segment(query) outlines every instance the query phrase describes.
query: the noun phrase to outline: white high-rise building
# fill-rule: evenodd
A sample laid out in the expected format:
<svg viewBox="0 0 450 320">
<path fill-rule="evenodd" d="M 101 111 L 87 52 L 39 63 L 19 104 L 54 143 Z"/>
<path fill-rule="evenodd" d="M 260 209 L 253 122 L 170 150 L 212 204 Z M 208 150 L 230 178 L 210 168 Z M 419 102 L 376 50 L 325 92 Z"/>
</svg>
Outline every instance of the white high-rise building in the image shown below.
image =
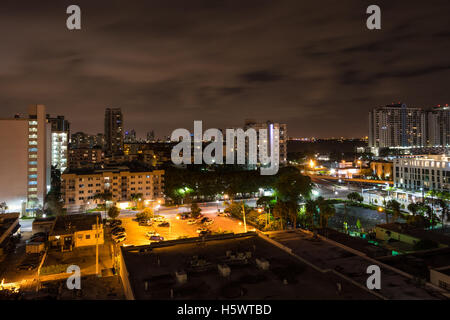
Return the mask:
<svg viewBox="0 0 450 320">
<path fill-rule="evenodd" d="M 0 202 L 6 202 L 9 212 L 15 211 L 24 214 L 28 211 L 31 215 L 36 208 L 43 207 L 45 197 L 50 187 L 51 159 L 51 127 L 46 118 L 45 105 L 31 105 L 28 110 L 28 115 L 17 115 L 13 118 L 9 119 L 0 119 L 0 149 L 2 153 L 0 157 Z"/>
<path fill-rule="evenodd" d="M 51 156 L 52 166 L 53 166 L 61 171 L 61 173 L 65 171 L 68 165 L 68 132 L 61 131 L 51 132 L 52 138 L 52 158 Z"/>
<path fill-rule="evenodd" d="M 450 107 L 446 106 L 433 108 L 428 113 L 428 145 L 431 147 L 450 147 Z"/>
</svg>

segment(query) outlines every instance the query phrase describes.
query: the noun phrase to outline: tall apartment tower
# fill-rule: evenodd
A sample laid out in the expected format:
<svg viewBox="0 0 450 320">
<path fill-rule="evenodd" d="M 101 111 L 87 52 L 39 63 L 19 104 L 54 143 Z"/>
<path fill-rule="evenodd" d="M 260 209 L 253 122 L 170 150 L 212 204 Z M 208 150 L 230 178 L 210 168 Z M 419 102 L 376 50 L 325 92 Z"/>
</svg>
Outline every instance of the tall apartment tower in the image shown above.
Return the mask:
<svg viewBox="0 0 450 320">
<path fill-rule="evenodd" d="M 404 104 L 394 104 L 375 108 L 369 112 L 369 147 L 377 148 L 392 147 L 421 147 L 426 146 L 426 113 L 422 108 L 408 107 Z"/>
<path fill-rule="evenodd" d="M 431 147 L 450 147 L 450 107 L 447 105 L 443 107 L 437 107 L 432 109 L 428 111 L 428 145 Z"/>
<path fill-rule="evenodd" d="M 0 119 L 0 150 L 2 150 L 2 155 L 0 158 L 0 197 L 1 201 L 5 201 L 10 211 L 20 212 L 23 214 L 33 215 L 34 210 L 44 205 L 44 199 L 50 187 L 51 159 L 51 127 L 46 118 L 45 105 L 31 105 L 28 110 L 28 114 L 24 115 L 17 115 L 13 118 L 9 119 Z"/>
<path fill-rule="evenodd" d="M 62 172 L 67 168 L 68 164 L 68 146 L 70 135 L 70 123 L 62 116 L 52 117 L 49 115 L 47 115 L 47 121 L 49 122 L 51 129 L 51 162 L 53 166 Z"/>
<path fill-rule="evenodd" d="M 105 111 L 105 127 L 104 125 L 105 133 L 105 150 L 108 155 L 117 154 L 123 154 L 123 144 L 124 140 L 123 133 L 123 116 L 120 108 L 107 108 Z"/>
<path fill-rule="evenodd" d="M 245 120 L 244 130 L 247 130 L 248 128 L 252 128 L 256 130 L 259 141 L 259 129 L 268 129 L 268 144 L 259 146 L 263 148 L 269 148 L 263 151 L 267 153 L 265 154 L 270 154 L 271 147 L 275 142 L 279 142 L 279 161 L 281 165 L 285 165 L 287 162 L 287 142 L 288 138 L 287 133 L 287 125 L 270 121 L 260 123 L 250 119 Z M 275 137 L 274 129 L 279 129 L 279 135 Z"/>
</svg>

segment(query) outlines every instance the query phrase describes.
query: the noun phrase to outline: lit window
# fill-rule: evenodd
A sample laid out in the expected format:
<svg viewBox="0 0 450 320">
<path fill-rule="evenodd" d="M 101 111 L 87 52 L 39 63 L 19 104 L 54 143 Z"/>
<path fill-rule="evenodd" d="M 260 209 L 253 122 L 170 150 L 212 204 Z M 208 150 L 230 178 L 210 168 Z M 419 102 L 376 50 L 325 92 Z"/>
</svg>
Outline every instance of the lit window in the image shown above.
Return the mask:
<svg viewBox="0 0 450 320">
<path fill-rule="evenodd" d="M 37 181 L 29 181 L 28 184 L 31 185 L 37 185 Z"/>
</svg>

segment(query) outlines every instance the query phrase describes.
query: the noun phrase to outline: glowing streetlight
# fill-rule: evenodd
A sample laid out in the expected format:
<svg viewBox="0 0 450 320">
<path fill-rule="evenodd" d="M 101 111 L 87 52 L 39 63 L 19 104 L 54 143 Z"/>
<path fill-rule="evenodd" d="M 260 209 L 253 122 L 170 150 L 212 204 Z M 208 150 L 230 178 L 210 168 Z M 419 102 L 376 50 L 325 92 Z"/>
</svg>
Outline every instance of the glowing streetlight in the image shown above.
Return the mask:
<svg viewBox="0 0 450 320">
<path fill-rule="evenodd" d="M 316 165 L 314 160 L 311 159 L 309 162 L 309 165 L 311 169 L 314 169 Z"/>
</svg>

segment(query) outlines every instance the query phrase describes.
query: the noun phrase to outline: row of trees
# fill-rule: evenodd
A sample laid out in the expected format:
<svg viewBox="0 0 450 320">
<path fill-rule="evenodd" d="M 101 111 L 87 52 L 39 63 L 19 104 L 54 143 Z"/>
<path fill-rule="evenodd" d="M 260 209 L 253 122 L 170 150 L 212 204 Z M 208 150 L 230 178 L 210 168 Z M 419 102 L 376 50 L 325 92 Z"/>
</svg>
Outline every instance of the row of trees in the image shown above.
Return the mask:
<svg viewBox="0 0 450 320">
<path fill-rule="evenodd" d="M 289 225 L 296 227 L 299 225 L 313 229 L 327 227 L 329 218 L 335 214 L 335 209 L 331 201 L 325 200 L 322 196 L 315 199 L 311 199 L 312 184 L 310 178 L 301 174 L 296 168 L 288 167 L 277 175 L 272 187 L 275 191 L 273 196 L 264 196 L 259 198 L 256 206 L 264 208 L 265 213 L 263 214 L 244 205 L 244 208 L 247 220 L 261 228 L 276 229 L 284 229 Z M 234 216 L 243 219 L 243 211 L 242 204 L 235 203 L 231 203 L 226 210 Z M 301 203 L 305 203 L 304 207 Z"/>
<path fill-rule="evenodd" d="M 245 170 L 238 166 L 189 166 L 185 169 L 169 166 L 165 168 L 165 194 L 169 197 L 176 203 L 203 201 L 211 201 L 215 199 L 218 194 L 227 194 L 230 199 L 250 197 L 255 195 L 259 190 L 259 188 L 271 188 L 281 173 L 286 168 L 282 168 L 278 174 L 273 176 L 260 174 L 259 170 Z"/>
</svg>

